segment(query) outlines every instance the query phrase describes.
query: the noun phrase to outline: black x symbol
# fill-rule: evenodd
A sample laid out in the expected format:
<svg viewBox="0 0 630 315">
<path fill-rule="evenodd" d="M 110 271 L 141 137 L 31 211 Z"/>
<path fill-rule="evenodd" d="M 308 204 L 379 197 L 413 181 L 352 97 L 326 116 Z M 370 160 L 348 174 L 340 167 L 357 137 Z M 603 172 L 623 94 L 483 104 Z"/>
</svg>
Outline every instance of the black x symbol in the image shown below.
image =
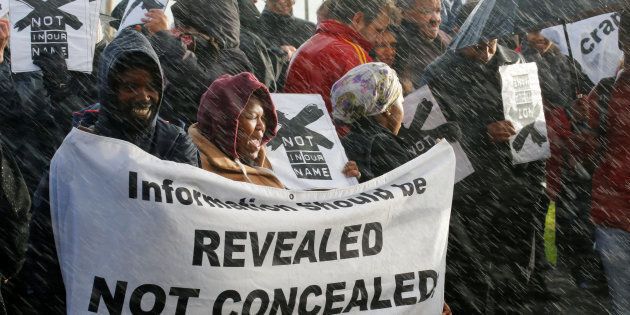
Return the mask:
<svg viewBox="0 0 630 315">
<path fill-rule="evenodd" d="M 515 149 L 517 153 L 521 151 L 523 147 L 528 136 L 531 134 L 532 141 L 537 144 L 541 147 L 543 143 L 547 142 L 546 136 L 542 135 L 535 127 L 533 122 L 523 128 L 516 137 L 511 146 Z"/>
<path fill-rule="evenodd" d="M 321 134 L 320 134 L 305 127 L 315 121 L 316 121 L 324 115 L 324 112 L 314 104 L 310 104 L 304 108 L 292 119 L 287 119 L 284 113 L 277 111 L 278 115 L 278 121 L 281 126 L 275 138 L 268 143 L 274 152 L 283 142 L 282 137 L 291 138 L 297 136 L 308 136 L 312 137 L 312 141 L 318 145 L 328 149 L 331 149 L 334 145 L 334 143 Z"/>
<path fill-rule="evenodd" d="M 83 23 L 75 16 L 59 9 L 59 7 L 72 2 L 76 0 L 51 0 L 47 1 L 33 0 L 18 0 L 33 8 L 33 11 L 20 20 L 16 22 L 14 28 L 20 31 L 31 25 L 32 19 L 37 17 L 54 16 L 61 16 L 66 24 L 76 30 L 82 27 Z"/>
</svg>

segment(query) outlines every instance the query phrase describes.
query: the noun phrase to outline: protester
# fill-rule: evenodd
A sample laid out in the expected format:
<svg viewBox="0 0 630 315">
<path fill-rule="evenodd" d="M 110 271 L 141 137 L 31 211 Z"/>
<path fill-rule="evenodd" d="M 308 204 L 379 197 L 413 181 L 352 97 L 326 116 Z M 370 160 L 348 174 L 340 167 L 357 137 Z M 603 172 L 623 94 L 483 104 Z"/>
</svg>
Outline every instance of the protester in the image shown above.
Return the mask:
<svg viewBox="0 0 630 315">
<path fill-rule="evenodd" d="M 198 151 L 190 139 L 182 129 L 158 118 L 159 111 L 163 96 L 164 78 L 158 57 L 148 40 L 141 33 L 131 30 L 123 30 L 104 51 L 99 70 L 99 85 L 100 101 L 98 105 L 78 114 L 79 129 L 100 135 L 130 142 L 145 151 L 161 159 L 198 166 Z M 65 313 L 65 291 L 55 247 L 48 200 L 48 174 L 42 180 L 34 198 L 33 207 L 33 224 L 31 228 L 31 247 L 27 269 L 30 283 L 32 305 L 39 312 L 49 314 Z"/>
<path fill-rule="evenodd" d="M 3 144 L 0 140 L 0 255 L 3 259 L 0 259 L 0 314 L 7 314 L 7 306 L 2 294 L 3 288 L 12 278 L 18 274 L 24 262 L 28 241 L 28 227 L 30 219 L 30 197 L 29 192 L 23 179 L 19 168 L 12 155 Z M 0 19 L 0 40 L 6 30 L 2 25 L 5 23 Z"/>
<path fill-rule="evenodd" d="M 223 74 L 235 74 L 245 71 L 252 71 L 252 65 L 246 55 L 240 48 L 240 30 L 238 2 L 230 0 L 220 0 L 209 3 L 197 0 L 182 0 L 172 5 L 172 10 L 175 20 L 176 28 L 175 32 L 179 38 L 174 37 L 168 29 L 166 18 L 161 10 L 150 10 L 145 21 L 145 28 L 149 28 L 151 35 L 151 42 L 160 59 L 169 83 L 165 91 L 164 118 L 187 127 L 196 121 L 196 112 L 199 100 L 209 84 Z M 182 47 L 182 41 L 187 45 Z"/>
<path fill-rule="evenodd" d="M 240 32 L 240 44 L 239 48 L 243 51 L 252 65 L 252 73 L 271 91 L 277 91 L 276 82 L 277 80 L 274 66 L 275 64 L 271 58 L 269 49 L 263 40 L 256 33 L 260 26 L 260 13 L 254 4 L 251 0 L 238 0 L 241 29 Z"/>
<path fill-rule="evenodd" d="M 441 20 L 441 0 L 399 0 L 398 5 L 402 13 L 402 21 L 397 36 L 398 36 L 397 59 L 394 67 L 398 72 L 405 89 L 405 95 L 408 94 L 421 87 L 420 80 L 427 66 L 446 51 L 451 39 L 444 31 L 440 30 Z M 411 89 L 407 88 L 411 85 Z"/>
<path fill-rule="evenodd" d="M 628 110 L 630 95 L 630 63 L 624 63 L 624 67 L 614 83 L 609 98 L 601 97 L 596 89 L 588 96 L 592 103 L 588 117 L 590 126 L 593 131 L 590 143 L 593 149 L 589 157 L 597 166 L 592 181 L 592 202 L 591 217 L 595 225 L 595 237 L 598 251 L 602 260 L 612 302 L 612 314 L 630 314 L 630 269 L 627 267 L 630 263 L 630 188 L 628 184 L 630 180 L 630 157 L 627 152 L 627 145 L 630 138 L 628 134 L 629 121 L 630 117 Z M 626 56 L 630 53 L 630 14 L 625 10 L 621 17 L 621 23 L 619 31 L 619 45 Z"/>
<path fill-rule="evenodd" d="M 330 99 L 330 89 L 334 83 L 355 66 L 372 61 L 368 54 L 376 40 L 387 28 L 392 20 L 396 20 L 399 13 L 393 4 L 392 0 L 334 0 L 330 8 L 330 15 L 331 19 L 323 21 L 318 25 L 316 34 L 307 41 L 295 55 L 289 67 L 284 93 L 301 93 L 320 94 L 323 98 L 329 113 L 333 111 Z"/>
<path fill-rule="evenodd" d="M 273 49 L 280 52 L 272 55 L 275 59 L 277 66 L 274 70 L 278 76 L 278 86 L 279 90 L 283 89 L 288 68 L 289 62 L 297 49 L 313 35 L 315 34 L 316 27 L 314 23 L 301 19 L 297 18 L 293 16 L 293 6 L 296 0 L 267 0 L 259 22 L 258 35 L 265 40 L 268 46 Z"/>
<path fill-rule="evenodd" d="M 383 62 L 389 66 L 393 66 L 396 56 L 397 40 L 392 30 L 388 30 L 383 33 L 378 39 L 374 47 L 370 53 L 371 56 L 377 61 Z"/>
<path fill-rule="evenodd" d="M 529 32 L 521 50 L 526 60 L 537 64 L 550 143 L 551 157 L 546 164 L 547 176 L 547 197 L 557 204 L 556 226 L 558 231 L 556 239 L 560 252 L 561 262 L 569 268 L 578 286 L 583 287 L 588 286 L 596 265 L 592 225 L 589 218 L 590 204 L 591 179 L 584 167 L 570 152 L 570 138 L 573 129 L 571 125 L 574 115 L 573 105 L 578 99 L 580 94 L 587 94 L 591 89 L 593 84 L 576 61 L 562 54 L 557 46 L 539 32 Z"/>
<path fill-rule="evenodd" d="M 318 8 L 316 12 L 316 18 L 317 24 L 315 25 L 319 25 L 321 22 L 330 18 L 330 11 L 332 4 L 335 0 L 324 0 L 320 6 Z"/>
<path fill-rule="evenodd" d="M 463 223 L 460 227 L 466 229 L 471 243 L 464 246 L 481 258 L 482 270 L 476 270 L 470 257 L 457 252 L 449 251 L 449 264 L 464 273 L 447 281 L 446 293 L 455 313 L 484 313 L 493 307 L 500 313 L 522 312 L 528 289 L 528 279 L 523 271 L 530 269 L 529 263 L 532 252 L 532 243 L 536 226 L 533 219 L 541 217 L 543 196 L 544 162 L 535 162 L 513 165 L 509 139 L 515 133 L 514 126 L 506 120 L 503 110 L 499 67 L 524 62 L 520 55 L 502 46 L 494 39 L 444 54 L 427 68 L 423 80 L 430 88 L 448 121 L 457 122 L 462 130 L 461 144 L 476 171 L 455 185 L 452 215 Z M 487 282 L 479 281 L 479 276 Z"/>
<path fill-rule="evenodd" d="M 349 160 L 356 161 L 359 169 L 362 173 L 361 182 L 367 181 L 384 174 L 411 160 L 414 156 L 409 151 L 408 144 L 397 136 L 401 126 L 403 117 L 402 96 L 402 89 L 395 71 L 384 63 L 376 62 L 360 65 L 351 70 L 333 85 L 331 92 L 331 100 L 334 106 L 333 118 L 341 121 L 350 126 L 350 132 L 341 140 Z"/>
<path fill-rule="evenodd" d="M 284 186 L 272 171 L 272 167 L 266 157 L 264 145 L 276 135 L 277 117 L 275 106 L 266 87 L 261 83 L 250 73 L 242 73 L 235 76 L 226 75 L 215 81 L 201 99 L 198 115 L 198 123 L 189 128 L 189 133 L 201 152 L 201 168 L 230 179 L 269 187 L 284 188 Z M 355 162 L 349 162 L 343 170 L 344 174 L 349 177 L 361 177 Z"/>
</svg>

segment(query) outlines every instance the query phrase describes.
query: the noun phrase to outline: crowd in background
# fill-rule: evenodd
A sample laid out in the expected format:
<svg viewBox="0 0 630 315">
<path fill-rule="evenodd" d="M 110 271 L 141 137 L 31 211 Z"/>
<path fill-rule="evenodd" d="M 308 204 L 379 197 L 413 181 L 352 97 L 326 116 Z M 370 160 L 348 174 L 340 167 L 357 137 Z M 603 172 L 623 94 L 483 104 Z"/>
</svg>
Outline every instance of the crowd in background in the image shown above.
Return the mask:
<svg viewBox="0 0 630 315">
<path fill-rule="evenodd" d="M 56 252 L 50 218 L 47 169 L 52 156 L 72 127 L 99 135 L 125 140 L 162 159 L 190 164 L 234 180 L 284 188 L 265 156 L 264 145 L 274 137 L 278 119 L 270 92 L 321 94 L 350 161 L 341 172 L 362 182 L 386 173 L 417 156 L 410 148 L 411 136 L 401 125 L 404 114 L 403 97 L 427 84 L 449 122 L 433 140 L 459 141 L 476 171 L 455 185 L 449 235 L 445 300 L 445 313 L 468 314 L 522 314 L 537 299 L 553 300 L 558 294 L 548 291 L 546 274 L 553 268 L 544 260 L 542 232 L 549 202 L 557 203 L 557 227 L 561 264 L 568 269 L 574 286 L 584 290 L 604 289 L 606 307 L 614 314 L 630 314 L 630 155 L 628 150 L 630 123 L 630 76 L 622 62 L 617 76 L 593 83 L 576 64 L 538 31 L 509 37 L 483 40 L 473 46 L 452 50 L 448 45 L 478 3 L 443 0 L 325 0 L 317 12 L 317 24 L 292 17 L 293 0 L 267 0 L 262 14 L 256 9 L 255 0 L 179 0 L 172 8 L 176 27 L 171 28 L 162 10 L 150 10 L 140 24 L 121 31 L 110 43 L 103 39 L 96 44 L 92 73 L 69 71 L 62 54 L 42 54 L 33 61 L 42 71 L 12 73 L 8 42 L 11 24 L 0 18 L 0 273 L 0 314 L 52 314 L 65 312 L 65 293 Z M 516 129 L 503 112 L 499 67 L 528 62 L 537 63 L 551 152 L 551 158 L 513 166 L 509 141 Z M 618 43 L 624 52 L 630 51 L 630 16 L 622 12 Z M 128 0 L 123 0 L 110 15 L 120 20 Z"/>
</svg>

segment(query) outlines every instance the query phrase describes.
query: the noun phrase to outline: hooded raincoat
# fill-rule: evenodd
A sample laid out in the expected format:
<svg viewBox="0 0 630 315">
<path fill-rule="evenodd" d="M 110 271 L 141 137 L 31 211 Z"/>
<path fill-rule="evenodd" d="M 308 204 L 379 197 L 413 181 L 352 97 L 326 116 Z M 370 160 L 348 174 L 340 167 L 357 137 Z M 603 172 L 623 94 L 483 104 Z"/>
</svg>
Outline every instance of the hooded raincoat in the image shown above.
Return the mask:
<svg viewBox="0 0 630 315">
<path fill-rule="evenodd" d="M 161 159 L 198 166 L 198 150 L 183 130 L 158 118 L 158 114 L 163 93 L 163 76 L 158 58 L 147 39 L 141 34 L 132 30 L 124 30 L 103 52 L 99 74 L 99 92 L 100 104 L 96 106 L 78 113 L 77 121 L 82 129 L 101 135 L 127 141 L 136 145 L 145 151 Z M 42 314 L 65 314 L 65 291 L 56 249 L 50 214 L 49 195 L 49 179 L 47 173 L 41 180 L 33 200 L 33 223 L 31 227 L 31 237 L 26 269 L 30 294 L 27 298 L 35 311 Z M 139 131 L 129 129 L 120 118 L 116 106 L 116 95 L 110 82 L 120 62 L 131 59 L 143 63 L 159 82 L 160 90 L 160 101 L 153 107 L 150 122 L 145 130 Z"/>
<path fill-rule="evenodd" d="M 261 83 L 250 73 L 242 73 L 235 76 L 226 75 L 216 80 L 202 97 L 198 113 L 198 123 L 189 128 L 189 133 L 200 151 L 202 168 L 209 171 L 230 179 L 260 185 L 280 188 L 284 187 L 271 170 L 271 165 L 266 158 L 264 147 L 261 148 L 255 162 L 256 166 L 241 163 L 237 148 L 238 120 L 251 96 L 255 93 L 261 98 L 265 107 L 263 108 L 266 122 L 266 128 L 261 142 L 263 146 L 276 135 L 277 117 L 273 103 L 266 87 Z"/>
</svg>

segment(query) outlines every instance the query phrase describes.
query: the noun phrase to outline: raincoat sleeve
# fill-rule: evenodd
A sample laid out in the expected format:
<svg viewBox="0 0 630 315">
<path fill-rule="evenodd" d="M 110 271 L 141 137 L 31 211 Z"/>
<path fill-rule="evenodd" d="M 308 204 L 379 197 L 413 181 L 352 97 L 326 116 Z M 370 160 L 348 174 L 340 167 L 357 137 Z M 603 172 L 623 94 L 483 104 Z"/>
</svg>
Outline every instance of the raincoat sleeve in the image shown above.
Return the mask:
<svg viewBox="0 0 630 315">
<path fill-rule="evenodd" d="M 21 108 L 21 99 L 11 73 L 11 67 L 8 58 L 5 57 L 4 62 L 0 63 L 0 109 L 2 120 L 13 120 L 18 118 L 16 115 L 18 114 Z"/>
<path fill-rule="evenodd" d="M 7 278 L 14 276 L 21 268 L 24 261 L 27 248 L 28 233 L 28 227 L 30 219 L 30 201 L 29 193 L 20 171 L 15 161 L 10 153 L 5 150 L 0 142 L 0 250 L 2 259 L 0 259 L 0 277 Z"/>
</svg>

